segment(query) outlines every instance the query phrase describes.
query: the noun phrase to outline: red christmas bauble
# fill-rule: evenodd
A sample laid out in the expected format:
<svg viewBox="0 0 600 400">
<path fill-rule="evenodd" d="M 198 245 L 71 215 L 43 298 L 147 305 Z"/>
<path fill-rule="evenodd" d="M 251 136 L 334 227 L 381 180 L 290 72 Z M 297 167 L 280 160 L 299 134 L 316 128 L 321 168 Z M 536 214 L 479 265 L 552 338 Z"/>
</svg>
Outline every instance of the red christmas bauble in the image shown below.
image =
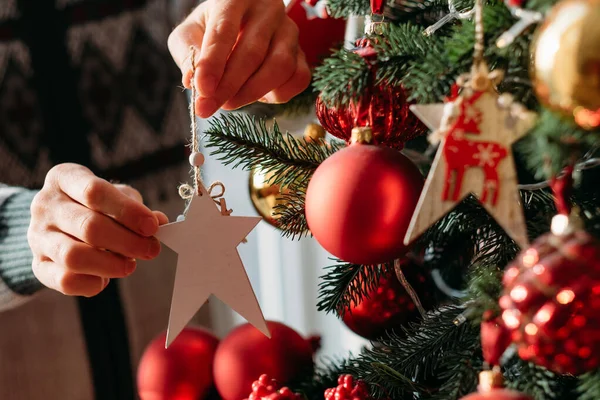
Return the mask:
<svg viewBox="0 0 600 400">
<path fill-rule="evenodd" d="M 305 201 L 305 210 L 307 222 L 310 230 L 318 242 L 333 255 L 345 261 L 358 264 L 377 264 L 399 258 L 405 253 L 406 248 L 403 241 L 423 185 L 423 179 L 420 172 L 412 162 L 398 151 L 386 147 L 355 143 L 337 152 L 328 158 L 317 168 L 308 185 Z"/>
<path fill-rule="evenodd" d="M 420 121 L 410 110 L 410 105 L 405 90 L 400 86 L 393 87 L 387 84 L 381 84 L 367 88 L 360 101 L 343 108 L 329 107 L 318 97 L 316 103 L 316 115 L 324 129 L 332 135 L 350 143 L 353 127 L 372 127 L 374 143 L 398 149 L 402 149 L 407 141 L 419 136 L 425 132 L 425 127 Z"/>
<path fill-rule="evenodd" d="M 318 18 L 320 17 L 309 18 L 306 9 L 302 6 L 303 0 L 292 0 L 287 7 L 287 15 L 295 22 L 299 29 L 298 44 L 305 54 L 307 62 L 310 67 L 314 67 L 320 64 L 324 59 L 330 55 L 332 50 L 336 45 L 343 44 L 345 32 L 346 21 L 342 19 L 326 18 Z"/>
<path fill-rule="evenodd" d="M 161 334 L 148 345 L 140 361 L 137 374 L 137 382 L 139 397 L 143 400 L 198 400 L 204 398 L 213 386 L 213 360 L 219 341 L 213 334 L 204 329 L 187 327 L 179 335 L 177 339 L 165 350 L 166 333 Z"/>
<path fill-rule="evenodd" d="M 372 340 L 379 338 L 388 330 L 393 329 L 400 333 L 399 327 L 418 318 L 419 312 L 410 296 L 399 281 L 393 269 L 390 269 L 382 274 L 379 281 L 379 285 L 357 304 L 351 303 L 351 309 L 344 314 L 343 321 L 353 332 L 367 339 Z M 424 307 L 428 306 L 432 291 L 432 283 L 423 272 L 419 266 L 412 262 L 404 261 L 402 270 L 405 277 L 417 294 Z M 366 268 L 376 268 L 370 266 Z"/>
<path fill-rule="evenodd" d="M 483 393 L 473 393 L 466 396 L 460 400 L 533 400 L 531 397 L 522 393 L 506 389 L 493 389 Z"/>
<path fill-rule="evenodd" d="M 558 373 L 567 373 L 577 375 L 596 368 L 600 365 L 600 243 L 590 235 L 582 230 L 564 235 L 547 234 L 541 237 L 529 248 L 522 252 L 512 264 L 507 267 L 504 277 L 504 293 L 500 300 L 503 321 L 507 328 L 511 330 L 513 342 L 517 344 L 520 357 Z"/>
<path fill-rule="evenodd" d="M 303 372 L 308 371 L 313 367 L 313 353 L 310 341 L 302 337 L 295 331 L 282 323 L 266 321 L 271 334 L 270 339 L 250 324 L 245 324 L 236 328 L 223 339 L 216 352 L 214 363 L 214 378 L 217 389 L 223 400 L 244 400 L 252 390 L 252 383 L 262 374 L 266 374 L 271 378 L 284 385 Z"/>
</svg>

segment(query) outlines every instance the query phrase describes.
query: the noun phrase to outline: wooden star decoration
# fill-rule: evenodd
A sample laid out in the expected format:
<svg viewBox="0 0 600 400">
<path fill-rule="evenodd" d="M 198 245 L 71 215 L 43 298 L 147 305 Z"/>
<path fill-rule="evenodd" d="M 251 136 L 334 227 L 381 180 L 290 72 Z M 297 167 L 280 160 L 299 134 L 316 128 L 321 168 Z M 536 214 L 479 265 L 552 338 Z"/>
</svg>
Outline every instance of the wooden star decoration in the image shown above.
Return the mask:
<svg viewBox="0 0 600 400">
<path fill-rule="evenodd" d="M 230 216 L 231 211 L 227 209 L 224 199 L 220 199 L 219 209 L 210 195 L 202 186 L 201 195 L 191 198 L 184 220 L 162 226 L 156 236 L 159 240 L 178 254 L 177 266 L 167 334 L 166 347 L 170 345 L 212 293 L 227 304 L 269 338 L 270 333 L 238 252 L 237 247 L 262 219 L 258 217 L 244 217 Z"/>
<path fill-rule="evenodd" d="M 411 110 L 439 137 L 441 142 L 408 229 L 404 243 L 409 244 L 437 221 L 452 210 L 470 194 L 475 195 L 486 210 L 519 246 L 524 247 L 528 244 L 527 230 L 519 193 L 516 172 L 511 148 L 512 144 L 525 135 L 534 126 L 536 114 L 526 110 L 523 106 L 513 101 L 509 95 L 498 95 L 490 80 L 483 90 L 466 89 L 448 103 L 411 106 Z"/>
</svg>

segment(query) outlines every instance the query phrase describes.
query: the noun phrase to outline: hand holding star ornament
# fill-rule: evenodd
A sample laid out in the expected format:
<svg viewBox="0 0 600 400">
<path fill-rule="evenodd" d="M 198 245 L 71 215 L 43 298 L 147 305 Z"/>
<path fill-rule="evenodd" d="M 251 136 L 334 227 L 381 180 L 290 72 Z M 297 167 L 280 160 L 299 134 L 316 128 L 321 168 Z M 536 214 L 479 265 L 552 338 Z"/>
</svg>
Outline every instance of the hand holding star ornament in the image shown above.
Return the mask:
<svg viewBox="0 0 600 400">
<path fill-rule="evenodd" d="M 405 238 L 406 245 L 411 242 L 437 221 L 452 210 L 469 194 L 475 195 L 487 211 L 518 245 L 525 247 L 528 242 L 526 226 L 519 193 L 511 145 L 525 135 L 535 122 L 536 115 L 513 101 L 509 94 L 499 95 L 494 88 L 503 75 L 498 71 L 489 72 L 486 62 L 481 61 L 474 64 L 471 74 L 462 84 L 463 90 L 446 103 L 411 106 L 411 110 L 431 129 L 441 142 Z"/>
</svg>

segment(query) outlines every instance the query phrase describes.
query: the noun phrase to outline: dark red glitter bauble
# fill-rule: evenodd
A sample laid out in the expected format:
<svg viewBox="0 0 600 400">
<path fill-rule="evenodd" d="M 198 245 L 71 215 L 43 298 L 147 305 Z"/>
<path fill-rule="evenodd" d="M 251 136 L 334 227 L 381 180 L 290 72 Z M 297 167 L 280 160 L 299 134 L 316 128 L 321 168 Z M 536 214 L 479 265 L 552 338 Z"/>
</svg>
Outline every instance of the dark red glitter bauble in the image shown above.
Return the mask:
<svg viewBox="0 0 600 400">
<path fill-rule="evenodd" d="M 580 374 L 596 368 L 600 365 L 600 242 L 584 231 L 576 232 L 560 236 L 549 234 L 542 236 L 529 248 L 521 253 L 513 263 L 507 267 L 504 277 L 505 292 L 500 300 L 500 305 L 503 310 L 502 318 L 507 328 L 511 330 L 513 342 L 518 344 L 520 357 L 558 373 Z"/>
<path fill-rule="evenodd" d="M 357 304 L 351 304 L 351 309 L 344 314 L 343 321 L 354 333 L 371 340 L 379 339 L 387 330 L 401 333 L 400 327 L 406 323 L 415 321 L 419 316 L 419 312 L 410 296 L 397 278 L 393 268 L 391 268 L 380 277 L 379 285 Z M 429 305 L 434 288 L 432 283 L 418 264 L 405 260 L 402 266 L 403 273 L 425 307 Z"/>
<path fill-rule="evenodd" d="M 401 86 L 393 87 L 389 85 L 382 84 L 367 89 L 359 102 L 344 108 L 327 107 L 321 98 L 317 98 L 316 107 L 316 115 L 324 129 L 331 134 L 349 143 L 353 127 L 371 127 L 373 131 L 374 144 L 379 144 L 398 149 L 402 149 L 407 141 L 421 135 L 425 132 L 425 127 L 409 109 L 411 104 L 407 99 L 407 94 Z"/>
<path fill-rule="evenodd" d="M 366 63 L 370 65 L 370 82 L 357 101 L 352 101 L 347 107 L 330 107 L 318 96 L 316 103 L 316 115 L 324 129 L 332 135 L 350 143 L 353 127 L 371 127 L 373 135 L 373 144 L 382 145 L 402 150 L 406 142 L 425 133 L 427 128 L 410 110 L 411 103 L 405 90 L 402 86 L 393 86 L 385 82 L 377 83 L 375 63 L 377 56 L 370 39 L 358 39 L 355 53 L 360 55 Z"/>
</svg>

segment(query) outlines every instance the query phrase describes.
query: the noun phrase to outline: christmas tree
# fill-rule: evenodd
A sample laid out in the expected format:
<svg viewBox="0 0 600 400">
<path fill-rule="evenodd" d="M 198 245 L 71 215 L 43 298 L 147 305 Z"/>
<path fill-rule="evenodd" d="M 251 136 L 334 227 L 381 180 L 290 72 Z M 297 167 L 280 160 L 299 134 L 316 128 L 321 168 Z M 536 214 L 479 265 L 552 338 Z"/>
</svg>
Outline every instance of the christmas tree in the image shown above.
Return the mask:
<svg viewBox="0 0 600 400">
<path fill-rule="evenodd" d="M 370 16 L 369 29 L 353 49 L 338 49 L 316 69 L 311 88 L 278 112 L 298 111 L 314 101 L 322 127 L 336 138 L 326 140 L 313 132 L 309 140 L 289 136 L 273 124 L 238 113 L 215 117 L 206 133 L 208 147 L 222 162 L 268 176 L 280 191 L 272 221 L 290 241 L 311 234 L 336 257 L 320 284 L 319 311 L 335 313 L 352 329 L 374 343 L 358 355 L 336 361 L 287 385 L 307 398 L 440 399 L 459 399 L 480 389 L 489 393 L 476 398 L 600 399 L 600 247 L 600 196 L 596 152 L 600 144 L 600 73 L 596 54 L 600 54 L 600 5 L 589 0 L 472 1 L 408 0 L 327 0 L 330 17 Z M 335 389 L 339 376 L 349 374 L 361 382 L 357 391 Z M 339 386 L 351 388 L 355 381 L 342 377 Z M 499 388 L 502 374 L 505 389 Z"/>
</svg>

